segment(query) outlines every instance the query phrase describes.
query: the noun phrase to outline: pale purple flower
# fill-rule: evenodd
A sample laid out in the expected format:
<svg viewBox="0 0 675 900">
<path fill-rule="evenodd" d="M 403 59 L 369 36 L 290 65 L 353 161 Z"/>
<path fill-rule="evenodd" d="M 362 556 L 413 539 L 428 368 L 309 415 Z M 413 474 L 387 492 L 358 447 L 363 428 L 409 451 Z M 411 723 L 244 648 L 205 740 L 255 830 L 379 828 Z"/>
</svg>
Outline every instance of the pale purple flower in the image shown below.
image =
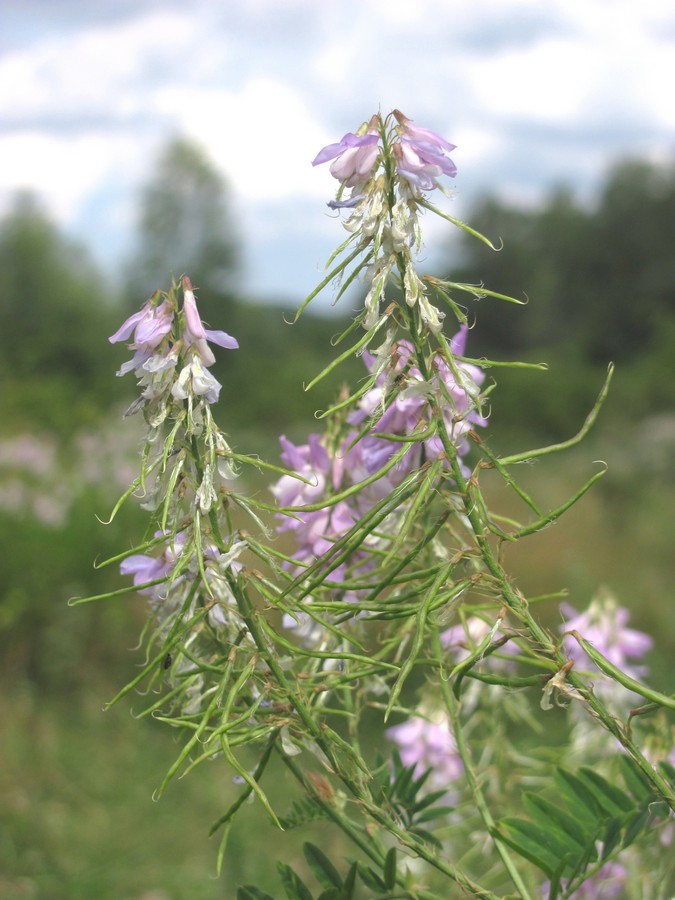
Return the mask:
<svg viewBox="0 0 675 900">
<path fill-rule="evenodd" d="M 605 593 L 595 598 L 585 612 L 580 613 L 571 605 L 563 603 L 559 606 L 566 620 L 558 629 L 562 632 L 576 631 L 615 666 L 630 676 L 640 678 L 647 674 L 647 667 L 634 664 L 652 648 L 653 640 L 648 634 L 626 627 L 630 617 L 628 609 L 618 606 L 613 597 Z M 564 644 L 567 654 L 585 668 L 596 668 L 592 663 L 572 635 L 566 634 Z"/>
<path fill-rule="evenodd" d="M 282 448 L 282 460 L 287 467 L 301 476 L 303 480 L 292 475 L 284 475 L 270 488 L 280 506 L 302 507 L 316 504 L 326 497 L 331 489 L 336 490 L 340 487 L 344 469 L 344 460 L 330 454 L 323 445 L 318 434 L 312 433 L 304 445 L 295 445 L 282 434 L 280 441 Z M 279 517 L 278 530 L 293 532 L 296 544 L 294 557 L 302 565 L 294 572 L 299 575 L 303 564 L 311 564 L 330 549 L 336 540 L 352 527 L 357 517 L 356 510 L 344 501 L 332 506 L 316 510 L 301 511 Z M 332 579 L 339 580 L 343 576 L 344 566 L 330 574 Z M 298 628 L 298 623 L 294 620 L 287 620 L 286 627 Z"/>
<path fill-rule="evenodd" d="M 203 570 L 195 552 L 181 569 L 181 574 L 176 577 L 171 577 L 184 549 L 186 536 L 178 534 L 169 542 L 160 545 L 160 555 L 135 554 L 128 557 L 119 564 L 122 575 L 133 575 L 133 585 L 139 589 L 139 593 L 149 596 L 151 605 L 155 610 L 160 609 L 166 614 L 174 611 L 183 601 L 185 592 Z M 208 613 L 211 624 L 215 626 L 225 626 L 232 617 L 236 618 L 236 603 L 228 576 L 230 571 L 236 576 L 243 568 L 238 558 L 246 546 L 245 542 L 237 541 L 225 553 L 221 553 L 215 545 L 207 544 L 203 547 L 203 566 L 209 601 Z M 162 578 L 161 583 L 145 588 L 141 586 Z M 162 532 L 156 532 L 155 537 L 162 537 Z"/>
<path fill-rule="evenodd" d="M 457 384 L 449 367 L 442 359 L 435 367 L 433 385 L 424 381 L 418 368 L 412 364 L 413 348 L 409 342 L 401 341 L 390 348 L 385 366 L 366 351 L 362 357 L 370 371 L 380 370 L 374 386 L 364 396 L 347 420 L 352 429 L 335 450 L 329 450 L 318 434 L 311 434 L 306 444 L 296 445 L 282 435 L 282 461 L 303 479 L 284 474 L 271 489 L 279 504 L 283 507 L 315 506 L 337 492 L 359 485 L 383 469 L 405 447 L 405 452 L 385 474 L 339 503 L 314 510 L 307 509 L 281 515 L 278 530 L 292 532 L 296 541 L 295 557 L 299 563 L 310 565 L 327 552 L 367 512 L 421 466 L 424 454 L 437 456 L 440 452 L 432 441 L 403 443 L 387 439 L 387 435 L 406 436 L 427 425 L 431 416 L 430 397 L 435 392 L 443 407 L 448 407 L 447 420 L 449 432 L 457 439 L 472 425 L 481 425 L 486 421 L 475 412 L 472 398 L 464 387 Z M 338 583 L 347 573 L 365 575 L 378 563 L 376 548 L 379 537 L 366 542 L 329 575 L 331 580 Z M 482 371 L 458 362 L 455 369 L 478 390 L 477 383 L 482 377 Z M 367 418 L 372 422 L 371 428 L 354 443 Z M 463 350 L 464 333 L 460 332 L 452 346 Z M 465 453 L 469 445 L 463 440 L 458 443 L 458 453 Z M 445 396 L 439 387 L 443 382 Z"/>
<path fill-rule="evenodd" d="M 487 421 L 475 408 L 484 374 L 478 367 L 465 363 L 456 362 L 454 373 L 443 358 L 439 357 L 434 360 L 435 377 L 431 384 L 425 383 L 418 368 L 411 363 L 413 348 L 407 340 L 397 342 L 395 353 L 391 357 L 391 365 L 379 374 L 375 386 L 363 396 L 359 404 L 359 410 L 349 417 L 350 424 L 358 425 L 369 416 L 374 416 L 398 378 L 399 387 L 395 398 L 373 425 L 373 433 L 410 434 L 423 422 L 430 420 L 429 396 L 434 393 L 441 407 L 447 430 L 460 456 L 468 453 L 469 445 L 465 436 L 473 427 L 486 425 Z M 364 439 L 366 451 L 375 465 L 369 473 L 375 471 L 398 450 L 398 445 L 385 439 L 368 436 Z M 434 436 L 424 441 L 427 457 L 436 458 L 444 450 L 439 436 Z M 452 352 L 463 354 L 468 329 L 463 325 L 450 343 Z M 366 364 L 372 372 L 376 359 L 367 352 L 362 355 Z M 406 458 L 409 472 L 415 464 L 412 447 L 411 452 Z"/>
<path fill-rule="evenodd" d="M 134 332 L 133 348 L 138 350 L 155 349 L 166 335 L 170 332 L 173 322 L 173 312 L 169 304 L 165 301 L 158 305 L 154 304 L 152 298 L 145 303 L 140 311 L 131 315 L 109 339 L 111 343 L 127 340 Z"/>
<path fill-rule="evenodd" d="M 350 132 L 344 135 L 339 142 L 327 145 L 320 151 L 312 162 L 313 166 L 319 165 L 330 160 L 334 160 L 330 167 L 331 174 L 348 188 L 363 184 L 369 179 L 375 165 L 379 152 L 379 133 L 370 130 L 366 133 L 361 135 Z M 353 205 L 352 201 L 347 201 L 344 205 Z"/>
<path fill-rule="evenodd" d="M 473 427 L 486 427 L 487 419 L 481 415 L 477 407 L 481 384 L 484 379 L 484 372 L 478 367 L 468 363 L 456 362 L 454 372 L 442 357 L 438 357 L 435 361 L 436 376 L 443 389 L 436 389 L 443 404 L 443 416 L 447 431 L 460 456 L 465 455 L 470 447 L 465 436 Z M 451 343 L 451 350 L 453 354 L 463 355 L 468 328 L 463 324 Z M 430 456 L 436 456 L 443 450 L 440 438 L 435 435 L 426 442 L 427 451 Z"/>
<path fill-rule="evenodd" d="M 153 355 L 155 351 L 165 338 L 171 331 L 173 324 L 173 311 L 170 305 L 165 301 L 158 305 L 153 302 L 154 298 L 150 298 L 140 311 L 127 318 L 117 331 L 109 337 L 109 341 L 113 343 L 129 339 L 133 332 L 134 338 L 130 345 L 136 352 L 133 357 L 122 365 L 116 374 L 121 377 L 130 371 L 135 371 L 139 374 L 143 366 Z"/>
<path fill-rule="evenodd" d="M 336 488 L 340 481 L 340 474 L 338 462 L 330 457 L 318 434 L 313 433 L 308 436 L 307 444 L 295 446 L 284 434 L 279 438 L 282 449 L 281 459 L 288 468 L 301 476 L 305 480 L 288 475 L 282 476 L 271 489 L 281 506 L 300 506 L 316 503 L 324 493 L 328 483 Z"/>
<path fill-rule="evenodd" d="M 451 790 L 452 785 L 463 773 L 463 765 L 459 755 L 455 738 L 446 715 L 441 713 L 429 719 L 421 717 L 412 717 L 401 724 L 387 730 L 386 736 L 397 745 L 404 766 L 415 766 L 415 775 L 419 776 L 427 769 L 433 770 L 428 783 L 433 788 L 446 787 Z"/>
<path fill-rule="evenodd" d="M 133 583 L 136 588 L 159 579 L 167 579 L 175 566 L 176 562 L 182 551 L 185 541 L 183 535 L 176 535 L 172 542 L 159 547 L 163 550 L 159 556 L 155 556 L 144 554 L 134 554 L 129 556 L 120 563 L 120 571 L 122 575 L 133 575 Z M 139 593 L 149 595 L 157 602 L 162 584 L 140 589 Z M 154 537 L 158 538 L 162 536 L 162 532 L 156 532 Z"/>
<path fill-rule="evenodd" d="M 194 346 L 204 365 L 209 366 L 215 362 L 215 358 L 211 350 L 208 346 L 207 341 L 227 349 L 235 349 L 239 347 L 237 340 L 225 332 L 220 330 L 215 331 L 204 328 L 197 308 L 195 296 L 189 278 L 185 277 L 184 282 L 185 287 L 183 309 L 185 316 L 185 326 L 183 338 L 187 346 Z"/>
<path fill-rule="evenodd" d="M 431 130 L 415 126 L 412 121 L 398 111 L 393 112 L 399 123 L 400 142 L 393 145 L 393 151 L 397 160 L 396 167 L 398 174 L 409 182 L 414 188 L 422 191 L 431 190 L 439 186 L 437 179 L 443 174 L 453 178 L 458 170 L 448 155 L 456 147 Z"/>
<path fill-rule="evenodd" d="M 120 563 L 120 574 L 125 575 L 133 575 L 133 584 L 137 587 L 167 577 L 172 567 L 164 558 L 151 557 L 143 554 L 133 554 Z M 139 590 L 139 593 L 154 594 L 154 586 Z"/>
<path fill-rule="evenodd" d="M 335 199 L 328 201 L 327 205 L 332 209 L 354 208 L 360 204 L 363 199 L 363 194 L 355 194 L 343 200 L 339 200 Z"/>
<path fill-rule="evenodd" d="M 123 364 L 117 374 L 123 375 L 130 371 L 135 371 L 145 389 L 142 396 L 145 402 L 159 401 L 160 405 L 170 391 L 176 399 L 186 399 L 189 394 L 204 397 L 209 404 L 217 401 L 222 385 L 205 369 L 216 361 L 207 341 L 229 349 L 237 349 L 237 340 L 225 332 L 205 329 L 198 312 L 195 297 L 188 276 L 183 279 L 184 289 L 183 317 L 179 321 L 179 333 L 170 341 L 163 343 L 174 327 L 174 308 L 167 300 L 157 305 L 157 294 L 147 301 L 142 309 L 128 318 L 109 340 L 113 342 L 129 339 L 133 333 L 132 348 L 136 351 L 132 359 Z M 183 346 L 188 352 L 188 358 L 172 388 L 173 372 Z M 138 402 L 135 408 L 140 408 L 143 402 Z"/>
</svg>

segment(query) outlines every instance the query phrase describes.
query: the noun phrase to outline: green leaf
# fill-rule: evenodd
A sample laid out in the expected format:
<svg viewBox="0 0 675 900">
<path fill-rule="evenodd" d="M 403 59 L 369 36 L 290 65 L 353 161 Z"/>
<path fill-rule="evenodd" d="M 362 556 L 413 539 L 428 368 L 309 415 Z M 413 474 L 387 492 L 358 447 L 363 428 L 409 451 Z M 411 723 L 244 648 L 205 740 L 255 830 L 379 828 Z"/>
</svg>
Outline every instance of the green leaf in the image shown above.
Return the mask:
<svg viewBox="0 0 675 900">
<path fill-rule="evenodd" d="M 645 801 L 654 794 L 649 781 L 636 762 L 629 756 L 622 753 L 619 757 L 619 765 L 623 779 L 628 789 L 638 802 Z"/>
<path fill-rule="evenodd" d="M 415 826 L 408 828 L 408 832 L 412 835 L 416 837 L 422 842 L 427 844 L 435 848 L 439 849 L 443 846 L 440 841 L 433 833 Z"/>
<path fill-rule="evenodd" d="M 661 771 L 665 778 L 667 778 L 675 787 L 675 767 L 668 760 L 663 760 L 658 762 L 657 766 Z"/>
<path fill-rule="evenodd" d="M 580 850 L 585 850 L 589 843 L 593 843 L 594 831 L 590 829 L 585 829 L 576 818 L 559 805 L 531 792 L 526 792 L 523 797 L 523 805 L 534 821 L 539 823 L 543 827 L 550 825 L 558 831 L 569 838 L 571 846 L 575 845 Z"/>
<path fill-rule="evenodd" d="M 424 811 L 420 815 L 415 815 L 414 820 L 415 824 L 418 825 L 448 815 L 454 811 L 455 807 L 441 806 L 443 807 L 434 807 Z"/>
<path fill-rule="evenodd" d="M 446 788 L 423 795 L 419 800 L 417 800 L 411 808 L 411 812 L 415 814 L 427 808 L 446 796 L 448 792 Z M 414 819 L 417 819 L 416 814 Z"/>
<path fill-rule="evenodd" d="M 407 791 L 411 800 L 414 800 L 421 790 L 424 785 L 432 774 L 433 770 L 430 768 L 423 771 L 419 777 L 413 779 Z M 417 765 L 416 764 L 414 764 L 408 768 L 413 776 Z"/>
<path fill-rule="evenodd" d="M 557 875 L 552 876 L 550 882 L 549 891 L 547 896 L 547 900 L 555 900 L 559 897 L 560 887 L 560 878 L 559 874 L 555 874 Z"/>
<path fill-rule="evenodd" d="M 628 812 L 632 812 L 635 808 L 635 803 L 630 797 L 618 788 L 610 783 L 593 769 L 585 767 L 578 770 L 578 776 L 588 787 L 604 811 L 612 817 L 620 817 Z"/>
<path fill-rule="evenodd" d="M 550 879 L 560 866 L 562 858 L 567 852 L 567 848 L 560 844 L 550 830 L 543 829 L 530 821 L 514 818 L 505 818 L 499 823 L 500 829 L 497 833 L 497 837 L 540 868 Z"/>
<path fill-rule="evenodd" d="M 357 863 L 359 876 L 365 885 L 373 891 L 381 892 L 386 889 L 384 882 L 380 876 L 372 869 L 360 863 Z"/>
<path fill-rule="evenodd" d="M 300 877 L 289 865 L 278 862 L 277 867 L 288 900 L 313 900 L 311 893 Z"/>
<path fill-rule="evenodd" d="M 386 796 L 391 782 L 391 774 L 390 769 L 386 761 L 378 754 L 375 768 L 371 782 L 371 789 L 374 797 Z"/>
<path fill-rule="evenodd" d="M 327 857 L 316 845 L 306 842 L 303 846 L 303 851 L 308 864 L 317 880 L 325 888 L 333 888 L 341 889 L 343 884 L 342 878 L 337 870 Z"/>
<path fill-rule="evenodd" d="M 246 885 L 238 889 L 236 900 L 274 900 L 274 897 L 252 885 Z"/>
<path fill-rule="evenodd" d="M 615 818 L 608 821 L 604 832 L 601 837 L 602 847 L 601 859 L 606 860 L 619 844 L 622 828 L 624 823 L 621 819 Z"/>
<path fill-rule="evenodd" d="M 596 833 L 605 817 L 600 806 L 589 788 L 574 774 L 562 768 L 557 768 L 554 777 L 556 784 L 568 805 L 568 812 L 579 819 L 581 826 Z"/>
<path fill-rule="evenodd" d="M 317 801 L 310 797 L 306 797 L 299 800 L 294 800 L 290 810 L 287 815 L 283 817 L 279 816 L 279 822 L 284 830 L 289 830 L 318 819 L 323 819 L 327 818 L 327 814 Z"/>
<path fill-rule="evenodd" d="M 355 861 L 351 866 L 349 871 L 344 881 L 342 891 L 342 896 L 341 900 L 352 900 L 356 885 L 356 880 L 358 872 L 358 867 Z"/>
<path fill-rule="evenodd" d="M 398 797 L 404 798 L 408 791 L 413 778 L 414 766 L 403 767 L 397 772 L 395 768 L 395 777 L 389 789 L 389 796 L 393 798 Z"/>
<path fill-rule="evenodd" d="M 391 847 L 386 856 L 383 869 L 384 879 L 386 889 L 391 891 L 396 887 L 397 867 L 397 854 L 396 847 Z"/>
<path fill-rule="evenodd" d="M 655 816 L 653 804 L 647 804 L 633 816 L 631 816 L 625 826 L 625 830 L 621 844 L 622 848 L 630 846 L 640 835 L 644 831 L 651 827 Z M 668 815 L 668 807 L 664 804 L 665 815 Z"/>
</svg>

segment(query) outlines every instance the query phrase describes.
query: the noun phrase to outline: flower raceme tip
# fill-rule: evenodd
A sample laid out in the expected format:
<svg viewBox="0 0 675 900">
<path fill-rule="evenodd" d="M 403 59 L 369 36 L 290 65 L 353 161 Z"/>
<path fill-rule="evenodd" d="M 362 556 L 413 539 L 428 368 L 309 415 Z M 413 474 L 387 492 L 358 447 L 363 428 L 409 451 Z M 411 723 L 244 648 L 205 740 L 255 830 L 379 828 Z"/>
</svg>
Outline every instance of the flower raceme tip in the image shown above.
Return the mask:
<svg viewBox="0 0 675 900">
<path fill-rule="evenodd" d="M 329 162 L 331 174 L 340 182 L 336 197 L 328 202 L 329 208 L 347 211 L 342 225 L 352 235 L 343 246 L 355 239 L 358 251 L 370 254 L 367 267 L 358 262 L 371 286 L 365 296 L 363 325 L 368 331 L 376 326 L 390 276 L 401 278 L 407 307 L 417 307 L 422 329 L 436 333 L 441 331 L 444 314 L 431 303 L 427 285 L 416 272 L 414 261 L 422 243 L 419 213 L 422 206 L 437 212 L 426 201 L 425 192 L 438 188 L 444 190 L 439 179 L 443 176 L 454 177 L 457 169 L 449 154 L 456 147 L 431 129 L 418 126 L 398 109 L 384 117 L 377 113 L 355 131 L 346 133 L 340 141 L 324 146 L 312 162 L 314 166 Z M 332 270 L 341 278 L 353 255 Z"/>
<path fill-rule="evenodd" d="M 122 375 L 134 371 L 144 389 L 138 401 L 132 407 L 130 412 L 152 403 L 150 415 L 157 424 L 165 418 L 170 398 L 181 401 L 193 396 L 211 404 L 217 401 L 222 385 L 206 370 L 216 362 L 210 343 L 228 349 L 236 349 L 239 345 L 235 338 L 223 331 L 206 329 L 199 314 L 195 296 L 190 279 L 185 277 L 166 294 L 158 291 L 150 297 L 139 311 L 131 315 L 109 339 L 111 343 L 132 339 L 129 347 L 135 351 L 133 357 L 122 365 L 117 374 Z M 180 310 L 177 296 L 179 286 L 183 291 L 183 304 Z"/>
<path fill-rule="evenodd" d="M 336 208 L 354 206 L 366 191 L 367 184 L 374 180 L 379 162 L 383 161 L 387 171 L 387 154 L 393 160 L 396 173 L 413 195 L 439 187 L 438 178 L 443 175 L 454 177 L 458 170 L 448 154 L 457 147 L 432 130 L 415 125 L 412 120 L 398 110 L 394 111 L 383 120 L 378 113 L 355 132 L 347 132 L 339 142 L 329 144 L 322 148 L 312 162 L 313 167 L 332 160 L 330 172 L 341 184 L 342 188 L 352 188 L 352 196 L 346 200 L 332 201 L 330 205 Z"/>
</svg>

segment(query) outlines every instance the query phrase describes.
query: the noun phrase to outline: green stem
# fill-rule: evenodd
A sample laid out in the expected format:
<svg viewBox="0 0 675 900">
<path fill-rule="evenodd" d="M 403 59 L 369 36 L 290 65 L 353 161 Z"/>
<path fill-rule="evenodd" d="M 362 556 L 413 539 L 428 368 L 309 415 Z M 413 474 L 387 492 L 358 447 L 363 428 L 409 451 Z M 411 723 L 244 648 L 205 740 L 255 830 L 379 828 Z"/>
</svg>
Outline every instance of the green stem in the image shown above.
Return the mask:
<svg viewBox="0 0 675 900">
<path fill-rule="evenodd" d="M 257 620 L 258 615 L 245 591 L 240 589 L 235 592 L 238 607 L 254 641 L 277 683 L 295 710 L 308 733 L 326 757 L 333 771 L 357 801 L 364 814 L 381 826 L 412 852 L 477 897 L 487 900 L 498 900 L 497 895 L 475 883 L 460 870 L 438 858 L 429 848 L 395 823 L 375 804 L 364 786 L 364 777 L 357 779 L 351 775 L 331 744 L 336 743 L 350 758 L 351 764 L 365 775 L 368 769 L 353 748 L 325 725 L 317 723 L 308 707 L 291 685 L 286 674 L 265 639 L 264 633 Z"/>
<path fill-rule="evenodd" d="M 506 869 L 514 884 L 519 891 L 523 900 L 532 900 L 531 896 L 523 882 L 506 846 L 493 838 L 496 831 L 496 824 L 491 814 L 480 785 L 467 744 L 465 740 L 459 717 L 459 702 L 450 688 L 449 682 L 441 677 L 439 681 L 443 699 L 454 734 L 457 746 L 464 768 L 464 773 L 477 809 L 483 821 L 487 832 L 492 836 L 495 847 Z M 438 629 L 434 628 L 432 635 L 432 642 L 437 658 L 441 659 L 444 653 L 440 640 Z"/>
</svg>

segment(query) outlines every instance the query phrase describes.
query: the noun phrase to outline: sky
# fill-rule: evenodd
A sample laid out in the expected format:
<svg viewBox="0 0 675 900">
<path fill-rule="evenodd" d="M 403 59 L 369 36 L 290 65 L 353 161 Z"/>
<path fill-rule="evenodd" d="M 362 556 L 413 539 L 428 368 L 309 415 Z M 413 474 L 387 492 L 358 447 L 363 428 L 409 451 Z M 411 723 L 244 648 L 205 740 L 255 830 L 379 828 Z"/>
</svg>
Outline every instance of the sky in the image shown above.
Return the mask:
<svg viewBox="0 0 675 900">
<path fill-rule="evenodd" d="M 671 0 L 327 0 L 50 0 L 8 0 L 0 32 L 0 213 L 8 208 L 16 189 L 33 189 L 68 235 L 87 244 L 98 263 L 116 279 L 128 261 L 137 224 L 139 192 L 151 176 L 154 162 L 167 140 L 179 134 L 199 143 L 228 182 L 244 250 L 242 281 L 245 294 L 299 300 L 320 280 L 327 257 L 346 234 L 325 205 L 336 190 L 327 166 L 311 168 L 318 149 L 357 127 L 374 112 L 399 108 L 419 125 L 433 129 L 458 146 L 452 155 L 458 169 L 450 213 L 465 218 L 477 196 L 489 192 L 514 202 L 536 204 L 555 185 L 566 184 L 589 203 L 613 160 L 637 156 L 658 161 L 675 157 L 675 7 Z M 430 259 L 449 238 L 441 221 L 428 219 L 425 242 Z"/>
</svg>

